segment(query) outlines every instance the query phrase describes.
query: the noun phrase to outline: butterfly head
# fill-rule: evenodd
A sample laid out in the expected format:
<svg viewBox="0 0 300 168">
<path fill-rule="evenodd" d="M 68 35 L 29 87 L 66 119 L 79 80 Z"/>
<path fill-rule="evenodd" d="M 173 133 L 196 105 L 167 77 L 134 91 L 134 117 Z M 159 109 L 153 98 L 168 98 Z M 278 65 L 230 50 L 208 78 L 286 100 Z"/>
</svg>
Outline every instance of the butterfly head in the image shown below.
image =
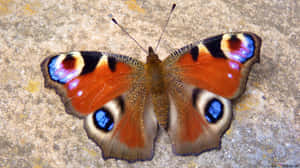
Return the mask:
<svg viewBox="0 0 300 168">
<path fill-rule="evenodd" d="M 154 51 L 152 47 L 150 46 L 148 50 L 147 63 L 148 64 L 161 63 L 161 61 L 158 56 Z"/>
</svg>

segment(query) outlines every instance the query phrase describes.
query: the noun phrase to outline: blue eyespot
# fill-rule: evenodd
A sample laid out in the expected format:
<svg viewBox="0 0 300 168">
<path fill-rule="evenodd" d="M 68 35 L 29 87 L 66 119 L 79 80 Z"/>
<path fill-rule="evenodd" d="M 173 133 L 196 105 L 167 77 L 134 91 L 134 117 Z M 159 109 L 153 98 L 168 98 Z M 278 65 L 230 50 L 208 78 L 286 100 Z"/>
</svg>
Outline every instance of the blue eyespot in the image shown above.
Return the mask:
<svg viewBox="0 0 300 168">
<path fill-rule="evenodd" d="M 244 35 L 245 40 L 244 38 L 244 40 L 237 39 L 234 35 L 233 38 L 230 40 L 234 41 L 239 40 L 240 44 L 239 44 L 238 48 L 234 48 L 234 50 L 226 52 L 227 55 L 232 59 L 241 63 L 243 63 L 247 61 L 249 59 L 253 57 L 255 49 L 255 46 L 254 41 L 251 36 L 247 35 Z"/>
<path fill-rule="evenodd" d="M 57 62 L 58 56 L 54 57 L 49 61 L 48 67 L 49 75 L 51 79 L 60 83 L 64 84 L 68 82 L 74 78 L 75 77 L 79 75 L 79 71 L 73 68 L 69 68 L 64 67 L 63 63 L 59 63 Z"/>
<path fill-rule="evenodd" d="M 246 48 L 241 50 L 241 54 L 244 55 L 244 60 L 243 58 L 241 62 L 244 63 L 244 62 L 252 57 L 254 53 L 255 47 L 253 39 L 252 40 L 251 36 L 247 35 L 245 35 L 246 40 L 246 44 L 245 42 L 244 47 Z"/>
<path fill-rule="evenodd" d="M 111 114 L 107 109 L 103 108 L 102 108 L 98 110 L 94 113 L 93 117 L 94 121 L 94 122 L 97 128 L 101 129 L 102 131 L 107 132 L 111 131 L 113 129 L 114 123 L 113 118 Z"/>
<path fill-rule="evenodd" d="M 222 118 L 223 114 L 223 105 L 220 101 L 216 99 L 212 99 L 206 106 L 205 111 L 205 116 L 206 120 L 210 123 L 216 123 L 218 120 Z"/>
</svg>

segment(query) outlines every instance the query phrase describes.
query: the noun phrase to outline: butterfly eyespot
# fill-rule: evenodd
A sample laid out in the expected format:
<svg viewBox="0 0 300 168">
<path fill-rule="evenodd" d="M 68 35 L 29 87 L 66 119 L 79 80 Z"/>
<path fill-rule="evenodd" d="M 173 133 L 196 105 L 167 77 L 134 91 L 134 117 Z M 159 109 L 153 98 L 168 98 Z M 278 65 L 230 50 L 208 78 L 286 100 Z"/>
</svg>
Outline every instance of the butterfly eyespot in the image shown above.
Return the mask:
<svg viewBox="0 0 300 168">
<path fill-rule="evenodd" d="M 205 116 L 206 120 L 210 123 L 215 123 L 222 118 L 224 109 L 222 102 L 217 99 L 213 98 L 215 99 L 210 100 L 206 105 L 205 110 Z"/>
<path fill-rule="evenodd" d="M 50 60 L 48 64 L 48 69 L 49 75 L 51 79 L 60 83 L 64 84 L 68 82 L 76 77 L 80 74 L 80 68 L 76 68 L 76 60 L 73 56 L 69 55 L 62 59 L 62 55 L 57 55 L 59 56 L 56 56 L 51 59 Z"/>
<path fill-rule="evenodd" d="M 113 117 L 110 112 L 106 109 L 104 108 L 102 108 L 98 110 L 93 114 L 94 125 L 97 126 L 95 127 L 105 132 L 108 132 L 112 130 L 114 126 L 114 121 Z"/>
<path fill-rule="evenodd" d="M 254 54 L 255 48 L 254 40 L 253 39 L 250 35 L 244 34 L 238 34 L 236 35 L 224 35 L 221 43 L 222 49 L 227 57 L 231 59 L 239 62 L 242 63 L 246 62 L 247 60 L 252 58 Z"/>
</svg>

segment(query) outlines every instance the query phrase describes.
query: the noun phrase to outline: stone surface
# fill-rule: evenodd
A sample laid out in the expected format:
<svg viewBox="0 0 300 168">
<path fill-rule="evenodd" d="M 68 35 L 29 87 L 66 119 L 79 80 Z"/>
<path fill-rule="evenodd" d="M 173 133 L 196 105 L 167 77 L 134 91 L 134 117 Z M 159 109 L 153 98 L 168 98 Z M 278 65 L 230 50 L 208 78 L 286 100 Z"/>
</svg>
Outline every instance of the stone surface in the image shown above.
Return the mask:
<svg viewBox="0 0 300 168">
<path fill-rule="evenodd" d="M 102 0 L 59 0 L 30 0 L 26 1 L 10 0 L 0 0 L 0 145 L 0 168 L 17 168 L 92 167 L 187 167 L 191 168 L 202 167 L 300 167 L 300 60 L 300 0 L 272 1 L 246 0 L 239 1 L 223 0 L 208 1 L 204 0 L 181 0 L 176 1 L 142 0 L 138 1 L 130 0 L 116 1 Z M 130 164 L 125 161 L 111 159 L 106 161 L 102 159 L 100 148 L 88 138 L 82 126 L 83 121 L 65 113 L 64 107 L 59 98 L 53 90 L 45 89 L 43 85 L 43 79 L 40 69 L 40 63 L 47 56 L 72 50 L 96 50 L 123 54 L 144 60 L 146 55 L 115 25 L 110 20 L 109 14 L 113 14 L 126 29 L 145 47 L 156 44 L 170 8 L 173 2 L 177 2 L 177 6 L 159 48 L 158 54 L 164 59 L 169 52 L 186 44 L 214 35 L 231 31 L 250 31 L 259 34 L 263 40 L 261 55 L 261 63 L 254 66 L 249 78 L 246 92 L 239 100 L 234 103 L 234 119 L 230 128 L 222 139 L 222 146 L 220 150 L 214 150 L 195 156 L 183 157 L 172 154 L 170 140 L 165 132 L 160 132 L 156 145 L 154 157 L 152 161 Z"/>
</svg>

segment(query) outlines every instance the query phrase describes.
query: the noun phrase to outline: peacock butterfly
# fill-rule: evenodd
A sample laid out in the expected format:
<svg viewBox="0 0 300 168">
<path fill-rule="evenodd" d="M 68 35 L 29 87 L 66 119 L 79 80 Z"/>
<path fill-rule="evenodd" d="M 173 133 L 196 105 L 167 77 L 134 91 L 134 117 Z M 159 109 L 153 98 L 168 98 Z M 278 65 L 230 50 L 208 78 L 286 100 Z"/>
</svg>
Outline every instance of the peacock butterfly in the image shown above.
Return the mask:
<svg viewBox="0 0 300 168">
<path fill-rule="evenodd" d="M 88 136 L 96 142 L 101 148 L 104 159 L 111 158 L 126 160 L 131 162 L 141 160 L 151 160 L 153 156 L 153 147 L 159 126 L 167 131 L 172 142 L 174 153 L 180 155 L 195 155 L 207 150 L 219 147 L 221 137 L 230 125 L 232 117 L 231 100 L 238 98 L 245 90 L 248 75 L 252 65 L 259 61 L 261 39 L 256 34 L 248 32 L 236 32 L 223 34 L 208 38 L 202 41 L 196 42 L 183 47 L 170 54 L 165 60 L 161 61 L 150 46 L 149 48 L 146 63 L 127 56 L 102 52 L 85 51 L 64 53 L 49 57 L 42 62 L 41 67 L 45 80 L 45 86 L 54 88 L 60 96 L 65 105 L 67 112 L 84 119 L 84 126 Z"/>
</svg>

